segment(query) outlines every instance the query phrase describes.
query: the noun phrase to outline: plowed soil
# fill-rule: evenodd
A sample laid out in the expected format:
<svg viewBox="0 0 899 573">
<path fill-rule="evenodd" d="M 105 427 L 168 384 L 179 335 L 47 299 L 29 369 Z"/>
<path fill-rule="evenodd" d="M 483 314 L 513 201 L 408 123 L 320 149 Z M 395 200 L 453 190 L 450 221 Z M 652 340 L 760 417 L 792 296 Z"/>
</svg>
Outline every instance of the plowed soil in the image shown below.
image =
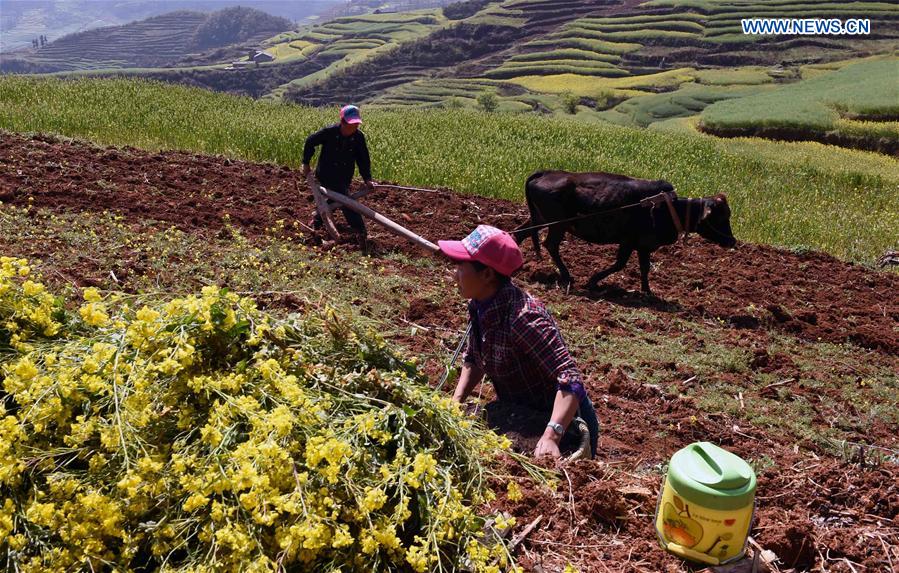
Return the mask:
<svg viewBox="0 0 899 573">
<path fill-rule="evenodd" d="M 658 549 L 652 518 L 660 483 L 639 472 L 665 462 L 675 450 L 694 438 L 712 441 L 750 459 L 762 452 L 774 462 L 777 471 L 760 471 L 754 538 L 761 547 L 776 552 L 779 569 L 881 572 L 899 569 L 899 472 L 895 463 L 829 457 L 808 444 L 797 444 L 721 415 L 694 416 L 696 410 L 689 400 L 640 383 L 597 357 L 586 361 L 594 375 L 587 384 L 603 425 L 599 460 L 566 464 L 557 494 L 524 486 L 523 500 L 509 501 L 501 484 L 493 509 L 507 511 L 517 518 L 516 532 L 541 515 L 541 522 L 519 547 L 520 562 L 531 571 L 559 571 L 569 560 L 583 571 L 681 571 L 689 567 Z M 789 374 L 791 357 L 766 351 L 767 332 L 781 332 L 805 341 L 850 342 L 873 359 L 899 370 L 899 276 L 840 261 L 823 253 L 800 253 L 749 243 L 727 251 L 696 238 L 655 252 L 650 280 L 658 299 L 640 296 L 636 260 L 624 271 L 608 278 L 599 293 L 575 288 L 566 294 L 555 286 L 557 274 L 548 257 L 537 259 L 529 242 L 523 245 L 527 262 L 516 278 L 540 299 L 578 304 L 577 315 L 561 317 L 584 328 L 627 333 L 611 316 L 612 306 L 642 307 L 649 312 L 691 320 L 716 320 L 727 343 L 754 351 L 753 368 Z M 0 131 L 0 203 L 69 212 L 109 210 L 132 220 L 153 220 L 196 233 L 216 232 L 227 223 L 239 225 L 248 238 L 263 234 L 279 220 L 309 222 L 313 213 L 311 198 L 300 174 L 290 168 L 187 153 L 103 147 L 46 136 L 26 137 Z M 518 203 L 457 195 L 443 188 L 426 192 L 381 188 L 363 200 L 367 205 L 429 239 L 460 238 L 480 222 L 511 230 L 526 220 L 526 210 Z M 612 263 L 614 249 L 567 240 L 561 251 L 579 286 L 597 269 Z M 412 296 L 406 320 L 457 329 L 463 327 L 463 317 Z M 424 256 L 410 244 L 369 223 L 375 257 L 392 250 Z M 863 440 L 897 448 L 896 428 L 876 419 Z M 28 249 L 0 238 L 0 250 L 19 254 Z M 657 437 L 659 419 L 676 428 L 664 439 Z M 322 235 L 301 229 L 302 240 L 322 243 Z M 518 447 L 526 451 L 534 441 L 517 435 Z M 821 425 L 840 412 L 820 411 Z M 331 252 L 353 248 L 348 244 L 335 244 Z M 78 269 L 65 269 L 67 277 L 79 277 Z M 810 394 L 814 391 L 794 386 L 791 391 Z M 689 378 L 690 372 L 676 371 L 678 379 Z"/>
</svg>

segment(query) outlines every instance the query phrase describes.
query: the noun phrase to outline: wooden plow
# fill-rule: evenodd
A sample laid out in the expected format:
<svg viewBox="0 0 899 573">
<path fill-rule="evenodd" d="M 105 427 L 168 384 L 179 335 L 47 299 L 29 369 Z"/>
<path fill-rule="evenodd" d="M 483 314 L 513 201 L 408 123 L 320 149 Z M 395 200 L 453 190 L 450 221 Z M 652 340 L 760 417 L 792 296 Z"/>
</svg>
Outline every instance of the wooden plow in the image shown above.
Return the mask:
<svg viewBox="0 0 899 573">
<path fill-rule="evenodd" d="M 331 215 L 335 209 L 342 206 L 350 209 L 376 222 L 384 227 L 389 231 L 405 238 L 435 255 L 439 250 L 438 246 L 359 202 L 358 199 L 370 193 L 371 189 L 364 189 L 350 195 L 345 195 L 331 191 L 321 186 L 314 176 L 310 176 L 308 180 L 318 214 L 321 218 L 324 228 L 329 235 L 336 240 L 340 235 L 336 228 Z M 376 185 L 373 187 L 396 187 L 402 189 L 408 189 L 400 186 Z"/>
</svg>

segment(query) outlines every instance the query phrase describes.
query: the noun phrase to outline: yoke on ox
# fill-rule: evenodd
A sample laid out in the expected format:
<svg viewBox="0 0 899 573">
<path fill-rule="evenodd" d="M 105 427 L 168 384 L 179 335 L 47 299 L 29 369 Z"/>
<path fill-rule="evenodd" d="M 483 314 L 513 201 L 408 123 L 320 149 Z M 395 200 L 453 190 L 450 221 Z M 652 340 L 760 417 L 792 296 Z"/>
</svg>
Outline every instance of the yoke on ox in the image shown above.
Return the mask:
<svg viewBox="0 0 899 573">
<path fill-rule="evenodd" d="M 661 180 L 651 181 L 607 173 L 573 173 L 562 171 L 544 171 L 531 174 L 526 183 L 525 192 L 531 219 L 512 232 L 519 244 L 530 235 L 539 256 L 540 252 L 538 229 L 545 225 L 548 229 L 545 245 L 560 273 L 560 282 L 565 286 L 571 286 L 571 276 L 558 251 L 566 232 L 591 243 L 619 245 L 615 263 L 593 275 L 588 282 L 588 288 L 593 289 L 608 276 L 623 269 L 634 251 L 638 252 L 643 292 L 650 294 L 648 278 L 651 253 L 661 246 L 671 244 L 690 233 L 695 233 L 716 244 L 729 248 L 736 244 L 730 225 L 730 210 L 725 195 L 692 199 L 677 197 L 672 184 Z"/>
</svg>

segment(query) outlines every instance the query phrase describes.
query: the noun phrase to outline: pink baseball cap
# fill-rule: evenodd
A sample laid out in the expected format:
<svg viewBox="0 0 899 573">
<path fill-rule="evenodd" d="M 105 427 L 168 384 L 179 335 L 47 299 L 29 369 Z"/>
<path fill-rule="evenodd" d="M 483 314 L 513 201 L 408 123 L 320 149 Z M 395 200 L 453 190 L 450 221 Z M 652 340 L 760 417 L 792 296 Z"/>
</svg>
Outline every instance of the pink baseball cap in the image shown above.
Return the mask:
<svg viewBox="0 0 899 573">
<path fill-rule="evenodd" d="M 361 124 L 362 122 L 360 111 L 358 107 L 354 105 L 346 105 L 340 109 L 340 120 L 350 124 Z"/>
<path fill-rule="evenodd" d="M 476 261 L 492 268 L 499 273 L 506 276 L 510 276 L 523 264 L 523 256 L 515 240 L 506 232 L 494 227 L 486 225 L 480 225 L 461 241 L 438 241 L 439 248 L 446 256 L 457 262 Z"/>
</svg>

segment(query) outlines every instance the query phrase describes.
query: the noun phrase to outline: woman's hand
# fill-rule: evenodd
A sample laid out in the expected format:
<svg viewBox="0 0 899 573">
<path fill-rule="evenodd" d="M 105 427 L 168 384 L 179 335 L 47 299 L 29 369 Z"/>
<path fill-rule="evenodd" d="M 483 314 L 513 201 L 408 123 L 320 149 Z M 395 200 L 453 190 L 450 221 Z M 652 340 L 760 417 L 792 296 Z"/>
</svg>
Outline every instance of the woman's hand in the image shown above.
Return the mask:
<svg viewBox="0 0 899 573">
<path fill-rule="evenodd" d="M 534 457 L 537 458 L 544 456 L 549 456 L 554 459 L 558 459 L 561 455 L 559 447 L 560 436 L 554 432 L 551 428 L 547 428 L 543 435 L 538 442 L 534 451 Z"/>
<path fill-rule="evenodd" d="M 458 403 L 463 404 L 472 390 L 483 378 L 483 372 L 473 364 L 465 363 L 462 368 L 458 382 L 452 399 Z"/>
</svg>

